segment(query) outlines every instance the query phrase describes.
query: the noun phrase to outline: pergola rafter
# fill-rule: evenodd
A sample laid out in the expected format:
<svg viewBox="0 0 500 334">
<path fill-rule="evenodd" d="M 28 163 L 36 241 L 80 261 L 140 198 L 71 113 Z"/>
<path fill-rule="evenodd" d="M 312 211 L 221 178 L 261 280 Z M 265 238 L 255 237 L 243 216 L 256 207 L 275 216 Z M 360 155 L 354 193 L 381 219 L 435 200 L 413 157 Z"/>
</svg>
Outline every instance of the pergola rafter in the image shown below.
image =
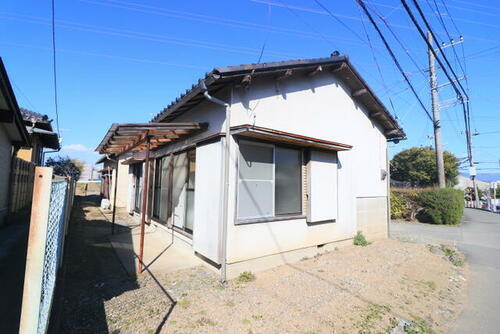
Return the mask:
<svg viewBox="0 0 500 334">
<path fill-rule="evenodd" d="M 145 152 L 145 169 L 142 195 L 141 218 L 141 229 L 140 244 L 138 258 L 139 262 L 138 269 L 138 273 L 141 273 L 143 268 L 143 252 L 146 212 L 147 204 L 149 200 L 149 175 L 149 164 L 150 151 L 173 142 L 180 140 L 185 137 L 198 133 L 204 130 L 208 127 L 208 123 L 132 123 L 118 124 L 114 123 L 110 128 L 98 147 L 96 149 L 100 154 L 113 155 L 117 157 L 126 152 Z M 112 233 L 114 229 L 116 202 L 113 208 Z M 115 201 L 116 199 L 116 191 L 118 182 L 115 182 Z M 116 171 L 116 177 L 118 174 L 118 167 Z"/>
</svg>

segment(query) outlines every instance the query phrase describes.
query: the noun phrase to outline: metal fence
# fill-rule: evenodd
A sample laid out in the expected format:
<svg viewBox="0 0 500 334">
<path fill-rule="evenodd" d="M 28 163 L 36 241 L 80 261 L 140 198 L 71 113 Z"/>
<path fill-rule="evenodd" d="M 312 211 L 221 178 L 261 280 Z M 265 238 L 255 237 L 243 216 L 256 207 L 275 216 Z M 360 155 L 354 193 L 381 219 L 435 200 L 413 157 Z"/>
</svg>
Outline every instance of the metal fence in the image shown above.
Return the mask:
<svg viewBox="0 0 500 334">
<path fill-rule="evenodd" d="M 44 167 L 36 167 L 35 177 L 27 256 L 20 326 L 20 333 L 35 333 L 44 334 L 47 330 L 58 271 L 62 263 L 65 237 L 74 196 L 75 183 L 68 178 L 53 176 L 52 168 Z"/>
</svg>

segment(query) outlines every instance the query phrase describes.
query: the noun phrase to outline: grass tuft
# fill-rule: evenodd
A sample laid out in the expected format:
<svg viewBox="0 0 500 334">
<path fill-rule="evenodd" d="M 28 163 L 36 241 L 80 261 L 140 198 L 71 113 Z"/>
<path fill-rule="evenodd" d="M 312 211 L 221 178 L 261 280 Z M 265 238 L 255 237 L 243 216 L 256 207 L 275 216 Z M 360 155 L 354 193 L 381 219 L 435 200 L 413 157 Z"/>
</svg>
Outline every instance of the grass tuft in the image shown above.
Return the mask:
<svg viewBox="0 0 500 334">
<path fill-rule="evenodd" d="M 237 281 L 240 283 L 250 282 L 255 280 L 256 278 L 255 274 L 251 273 L 253 272 L 246 271 L 244 272 L 243 272 L 238 276 Z"/>
<path fill-rule="evenodd" d="M 357 246 L 365 246 L 369 245 L 369 243 L 366 239 L 364 235 L 363 235 L 361 231 L 358 231 L 356 235 L 354 236 L 353 240 L 353 244 Z"/>
</svg>

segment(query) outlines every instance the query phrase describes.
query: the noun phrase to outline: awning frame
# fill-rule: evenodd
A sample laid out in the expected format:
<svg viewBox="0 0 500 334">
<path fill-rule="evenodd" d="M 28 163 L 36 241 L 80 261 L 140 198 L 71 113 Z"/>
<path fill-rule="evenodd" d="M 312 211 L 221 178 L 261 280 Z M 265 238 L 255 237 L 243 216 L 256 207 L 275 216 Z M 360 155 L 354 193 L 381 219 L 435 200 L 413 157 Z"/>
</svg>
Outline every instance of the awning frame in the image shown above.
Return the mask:
<svg viewBox="0 0 500 334">
<path fill-rule="evenodd" d="M 201 123 L 191 122 L 189 123 L 121 123 L 123 124 L 114 123 L 110 128 L 104 138 L 96 149 L 100 154 L 112 154 L 116 156 L 120 155 L 126 152 L 137 152 L 146 151 L 148 141 L 149 143 L 149 150 L 154 150 L 164 145 L 177 141 L 184 137 L 201 132 L 208 127 L 208 123 Z"/>
<path fill-rule="evenodd" d="M 352 149 L 352 145 L 345 144 L 301 135 L 268 128 L 260 127 L 247 124 L 239 126 L 231 127 L 231 134 L 241 136 L 275 142 L 305 147 L 337 151 L 344 151 Z"/>
</svg>

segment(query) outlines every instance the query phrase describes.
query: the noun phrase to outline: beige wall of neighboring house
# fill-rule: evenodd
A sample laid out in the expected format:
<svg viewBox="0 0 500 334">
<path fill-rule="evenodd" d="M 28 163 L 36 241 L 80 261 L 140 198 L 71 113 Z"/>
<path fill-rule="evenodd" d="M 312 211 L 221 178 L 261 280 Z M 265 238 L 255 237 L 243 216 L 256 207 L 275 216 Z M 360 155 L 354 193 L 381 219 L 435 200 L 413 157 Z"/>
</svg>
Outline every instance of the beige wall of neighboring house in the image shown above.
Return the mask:
<svg viewBox="0 0 500 334">
<path fill-rule="evenodd" d="M 25 149 L 20 149 L 17 153 L 17 157 L 26 161 L 31 162 L 32 160 L 32 150 L 31 148 L 27 148 Z"/>
</svg>

